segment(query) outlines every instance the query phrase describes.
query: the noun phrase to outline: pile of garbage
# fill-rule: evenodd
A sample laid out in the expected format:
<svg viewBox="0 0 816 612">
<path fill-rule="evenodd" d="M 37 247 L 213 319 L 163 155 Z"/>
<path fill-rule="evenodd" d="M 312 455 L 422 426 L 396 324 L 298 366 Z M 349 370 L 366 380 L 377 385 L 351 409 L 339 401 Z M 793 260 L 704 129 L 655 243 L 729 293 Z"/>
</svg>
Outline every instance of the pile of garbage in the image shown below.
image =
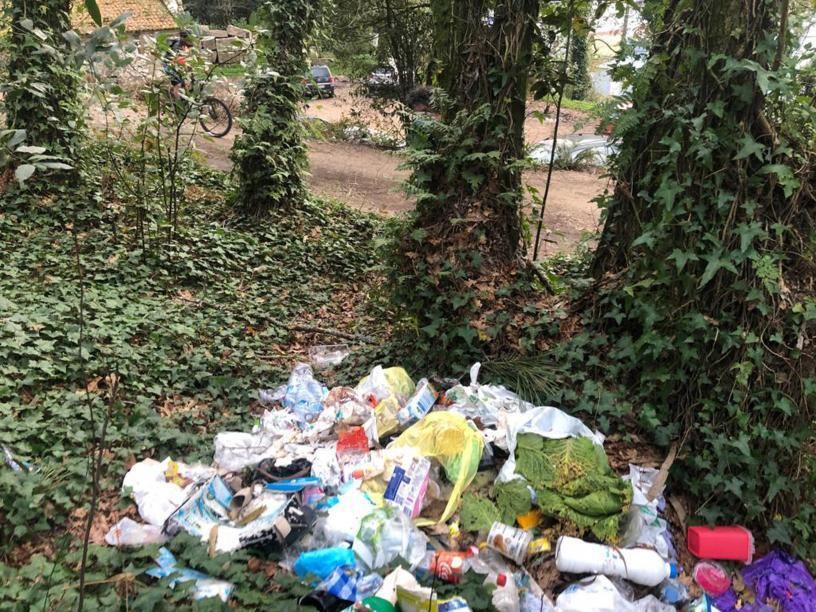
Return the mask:
<svg viewBox="0 0 816 612">
<path fill-rule="evenodd" d="M 692 602 L 690 578 L 678 578 L 677 557 L 662 511 L 665 505 L 656 469 L 631 466 L 629 475 L 620 478 L 611 468 L 603 448 L 604 437 L 557 408 L 533 406 L 502 386 L 478 384 L 479 363 L 471 369 L 469 385 L 412 379 L 403 368 L 377 366 L 355 387 L 325 388 L 308 364 L 298 364 L 282 387 L 258 392 L 264 414 L 250 432 L 221 432 L 215 436 L 213 465 L 189 465 L 179 461 L 146 459 L 134 465 L 123 479 L 123 493 L 134 499 L 143 523 L 124 518 L 105 536 L 109 545 L 132 546 L 166 542 L 183 531 L 201 539 L 212 555 L 248 548 L 280 553 L 282 566 L 314 588 L 300 603 L 324 611 L 469 611 L 472 603 L 457 595 L 440 595 L 435 584 L 456 583 L 474 575 L 492 590 L 492 605 L 501 612 L 674 610 L 679 609 L 735 609 L 737 598 L 725 569 L 713 562 L 694 568 L 704 598 Z M 195 581 L 195 598 L 218 597 L 227 602 L 234 585 L 180 566 L 169 550 L 162 548 L 151 577 L 172 577 L 172 583 Z M 574 580 L 551 601 L 530 572 L 554 557 L 556 569 Z M 695 541 L 699 553 L 713 559 L 722 551 L 722 532 L 699 532 Z M 739 549 L 745 535 L 737 530 L 737 556 L 724 557 L 751 561 L 752 542 Z M 335 365 L 345 353 L 320 351 L 315 366 Z M 814 589 L 799 573 L 787 572 L 798 577 L 797 589 Z"/>
</svg>

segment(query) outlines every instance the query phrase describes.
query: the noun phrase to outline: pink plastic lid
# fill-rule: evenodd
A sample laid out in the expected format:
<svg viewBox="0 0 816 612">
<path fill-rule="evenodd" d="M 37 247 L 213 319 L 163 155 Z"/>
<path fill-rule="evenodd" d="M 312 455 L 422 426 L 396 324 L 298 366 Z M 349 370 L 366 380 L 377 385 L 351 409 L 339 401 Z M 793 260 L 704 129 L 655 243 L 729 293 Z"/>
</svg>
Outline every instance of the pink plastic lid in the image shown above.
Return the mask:
<svg viewBox="0 0 816 612">
<path fill-rule="evenodd" d="M 725 569 L 720 564 L 710 561 L 703 561 L 696 564 L 692 571 L 693 578 L 706 594 L 713 596 L 718 596 L 728 591 L 731 585 L 731 577 Z"/>
</svg>

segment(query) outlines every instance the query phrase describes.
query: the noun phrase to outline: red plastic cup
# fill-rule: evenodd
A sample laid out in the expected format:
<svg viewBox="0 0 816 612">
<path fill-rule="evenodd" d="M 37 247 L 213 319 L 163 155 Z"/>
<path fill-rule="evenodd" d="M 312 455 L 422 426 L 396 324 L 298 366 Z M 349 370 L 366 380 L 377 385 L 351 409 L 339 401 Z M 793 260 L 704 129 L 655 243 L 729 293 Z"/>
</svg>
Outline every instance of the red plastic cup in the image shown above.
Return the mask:
<svg viewBox="0 0 816 612">
<path fill-rule="evenodd" d="M 720 526 L 714 527 L 699 526 L 687 528 L 687 545 L 690 552 L 700 559 L 732 560 L 750 563 L 754 553 L 754 539 L 751 533 L 747 528 L 740 526 Z"/>
</svg>

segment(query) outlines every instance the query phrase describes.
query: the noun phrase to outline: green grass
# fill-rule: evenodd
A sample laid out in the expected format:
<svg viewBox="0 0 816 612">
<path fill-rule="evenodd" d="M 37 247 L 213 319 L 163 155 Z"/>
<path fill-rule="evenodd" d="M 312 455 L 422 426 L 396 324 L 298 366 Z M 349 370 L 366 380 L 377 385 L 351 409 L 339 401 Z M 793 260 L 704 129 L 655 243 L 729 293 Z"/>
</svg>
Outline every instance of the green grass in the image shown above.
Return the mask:
<svg viewBox="0 0 816 612">
<path fill-rule="evenodd" d="M 562 101 L 562 108 L 566 109 L 579 111 L 593 114 L 599 109 L 599 102 L 588 100 L 576 100 L 565 98 Z"/>
</svg>

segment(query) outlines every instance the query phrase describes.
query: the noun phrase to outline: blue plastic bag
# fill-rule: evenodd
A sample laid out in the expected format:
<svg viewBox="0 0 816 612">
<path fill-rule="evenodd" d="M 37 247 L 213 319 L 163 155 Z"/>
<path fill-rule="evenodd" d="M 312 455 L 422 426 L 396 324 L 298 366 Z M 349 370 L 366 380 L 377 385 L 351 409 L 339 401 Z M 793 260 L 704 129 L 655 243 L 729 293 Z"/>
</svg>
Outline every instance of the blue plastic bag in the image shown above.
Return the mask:
<svg viewBox="0 0 816 612">
<path fill-rule="evenodd" d="M 304 578 L 308 576 L 315 577 L 320 580 L 324 580 L 334 572 L 338 567 L 356 567 L 356 561 L 355 556 L 352 550 L 348 548 L 338 547 L 335 547 L 302 553 L 296 561 L 293 567 L 295 574 L 299 577 Z"/>
</svg>

